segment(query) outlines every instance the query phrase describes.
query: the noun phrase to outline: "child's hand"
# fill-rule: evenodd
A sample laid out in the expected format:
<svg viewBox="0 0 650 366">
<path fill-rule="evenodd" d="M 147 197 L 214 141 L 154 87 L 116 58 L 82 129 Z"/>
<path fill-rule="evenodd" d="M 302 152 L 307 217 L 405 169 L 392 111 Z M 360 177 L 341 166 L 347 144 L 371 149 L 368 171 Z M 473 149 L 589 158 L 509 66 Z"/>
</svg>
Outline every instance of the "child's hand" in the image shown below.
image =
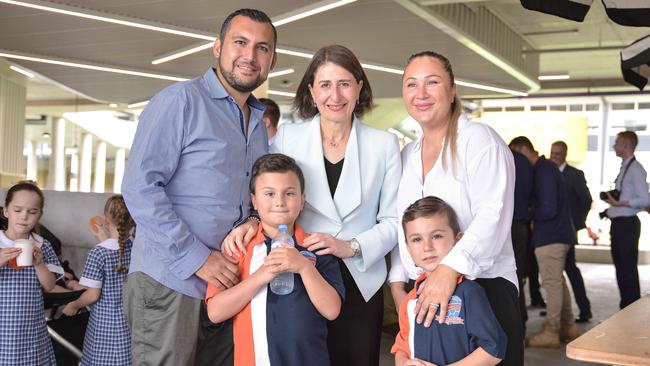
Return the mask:
<svg viewBox="0 0 650 366">
<path fill-rule="evenodd" d="M 306 258 L 301 255 L 295 247 L 283 244 L 282 247 L 272 249 L 268 256 L 264 260 L 264 264 L 270 266 L 272 271 L 275 273 L 285 272 L 300 273 L 306 266 L 311 264 Z"/>
<path fill-rule="evenodd" d="M 77 314 L 79 310 L 74 301 L 69 303 L 64 307 L 62 313 L 68 316 L 72 316 Z"/>
<path fill-rule="evenodd" d="M 41 248 L 37 247 L 39 246 L 34 246 L 33 249 L 33 265 L 35 266 L 39 266 L 43 264 L 43 254 Z"/>
<path fill-rule="evenodd" d="M 96 238 L 100 243 L 110 238 L 110 234 L 108 230 L 107 223 L 104 217 L 99 216 L 95 216 L 90 219 L 90 226 L 91 232 Z"/>
<path fill-rule="evenodd" d="M 0 249 L 0 268 L 6 265 L 10 260 L 14 259 L 21 253 L 21 249 L 19 248 L 2 248 L 4 249 Z"/>
</svg>

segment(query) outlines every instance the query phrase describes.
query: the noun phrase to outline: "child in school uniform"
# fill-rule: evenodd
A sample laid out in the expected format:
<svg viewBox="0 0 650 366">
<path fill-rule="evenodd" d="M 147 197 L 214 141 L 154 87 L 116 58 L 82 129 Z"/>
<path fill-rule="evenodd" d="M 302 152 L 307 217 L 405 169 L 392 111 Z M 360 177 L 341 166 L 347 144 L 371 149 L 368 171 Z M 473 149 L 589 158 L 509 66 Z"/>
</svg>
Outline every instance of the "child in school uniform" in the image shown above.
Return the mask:
<svg viewBox="0 0 650 366">
<path fill-rule="evenodd" d="M 80 309 L 92 304 L 90 317 L 84 340 L 81 365 L 131 365 L 131 349 L 130 332 L 125 319 L 122 304 L 122 287 L 127 275 L 131 257 L 132 237 L 135 225 L 121 195 L 114 195 L 107 200 L 104 210 L 104 218 L 99 220 L 91 220 L 91 230 L 100 242 L 89 252 L 82 276 L 77 284 L 72 284 L 73 290 L 87 289 L 78 299 L 67 304 L 62 313 L 73 316 Z"/>
<path fill-rule="evenodd" d="M 456 288 L 448 304 L 445 321 L 440 324 L 439 309 L 436 315 L 436 320 L 428 328 L 416 322 L 414 309 L 417 301 L 417 287 L 438 265 L 461 237 L 460 228 L 456 214 L 447 203 L 436 197 L 429 196 L 419 199 L 405 210 L 402 222 L 408 251 L 416 265 L 424 271 L 417 280 L 414 288 L 401 303 L 399 311 L 400 330 L 391 351 L 395 356 L 396 366 L 462 365 L 485 366 L 497 365 L 505 355 L 507 338 L 493 313 L 484 290 L 480 285 L 473 281 L 460 277 Z M 427 304 L 431 307 L 439 308 L 439 304 Z"/>
<path fill-rule="evenodd" d="M 292 158 L 281 154 L 269 154 L 259 158 L 253 166 L 250 187 L 252 202 L 259 215 L 261 222 L 257 233 L 248 246 L 245 253 L 235 254 L 239 269 L 240 283 L 225 291 L 209 283 L 206 298 L 209 318 L 216 324 L 233 317 L 234 364 L 243 366 L 266 365 L 277 366 L 330 365 L 327 347 L 327 322 L 336 318 L 340 311 L 344 288 L 337 259 L 330 255 L 318 255 L 301 246 L 306 235 L 300 226 L 295 222 L 304 204 L 304 178 L 300 169 Z M 270 291 L 268 285 L 275 276 L 283 272 L 294 272 L 294 287 L 291 293 L 284 295 L 277 295 Z M 282 224 L 287 225 L 289 234 L 294 238 L 295 246 L 287 245 L 271 250 L 271 241 Z"/>
<path fill-rule="evenodd" d="M 40 189 L 33 182 L 19 182 L 8 190 L 3 211 L 8 220 L 7 228 L 0 232 L 0 366 L 37 365 L 56 365 L 52 344 L 46 325 L 42 291 L 51 291 L 55 286 L 57 277 L 63 276 L 63 270 L 55 253 L 49 242 L 33 232 L 43 212 L 44 198 Z M 21 250 L 14 247 L 14 241 L 20 239 L 30 239 L 34 245 L 32 266 L 17 267 L 15 261 Z"/>
</svg>

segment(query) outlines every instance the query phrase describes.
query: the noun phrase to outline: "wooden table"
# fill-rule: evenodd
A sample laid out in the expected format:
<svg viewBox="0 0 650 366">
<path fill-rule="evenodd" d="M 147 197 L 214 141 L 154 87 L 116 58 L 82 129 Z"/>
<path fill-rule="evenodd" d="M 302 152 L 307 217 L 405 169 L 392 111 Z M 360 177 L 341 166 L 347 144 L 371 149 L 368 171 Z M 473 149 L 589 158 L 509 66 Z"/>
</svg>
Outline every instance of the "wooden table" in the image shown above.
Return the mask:
<svg viewBox="0 0 650 366">
<path fill-rule="evenodd" d="M 585 333 L 567 345 L 566 350 L 567 356 L 573 359 L 615 365 L 650 365 L 650 295 L 647 295 L 612 316 L 600 324 Z"/>
</svg>

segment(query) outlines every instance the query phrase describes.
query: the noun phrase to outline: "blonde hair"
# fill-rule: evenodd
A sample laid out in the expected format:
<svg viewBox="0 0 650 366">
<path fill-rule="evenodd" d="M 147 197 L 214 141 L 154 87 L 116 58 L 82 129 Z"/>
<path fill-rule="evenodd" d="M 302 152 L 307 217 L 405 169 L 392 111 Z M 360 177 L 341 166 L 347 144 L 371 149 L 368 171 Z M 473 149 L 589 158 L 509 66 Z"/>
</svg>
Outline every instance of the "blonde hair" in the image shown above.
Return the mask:
<svg viewBox="0 0 650 366">
<path fill-rule="evenodd" d="M 126 242 L 132 234 L 136 225 L 129 212 L 122 195 L 114 195 L 107 200 L 104 209 L 104 213 L 112 222 L 116 226 L 118 233 L 118 241 L 119 245 L 118 258 L 118 263 L 116 267 L 116 272 L 128 271 L 128 264 L 123 265 L 123 261 Z"/>
<path fill-rule="evenodd" d="M 452 170 L 455 175 L 456 171 L 457 146 L 458 124 L 458 120 L 462 113 L 462 109 L 461 100 L 456 90 L 454 93 L 454 99 L 451 104 L 450 118 L 449 119 L 447 132 L 445 136 L 444 144 L 441 153 L 443 158 L 442 163 L 443 168 L 446 172 L 447 168 L 446 150 L 449 149 L 451 156 L 452 166 Z M 434 59 L 440 62 L 448 76 L 450 80 L 451 86 L 455 85 L 455 80 L 453 70 L 450 61 L 444 56 L 438 53 L 431 51 L 422 51 L 410 56 L 407 61 L 406 68 L 415 58 L 426 57 Z"/>
</svg>

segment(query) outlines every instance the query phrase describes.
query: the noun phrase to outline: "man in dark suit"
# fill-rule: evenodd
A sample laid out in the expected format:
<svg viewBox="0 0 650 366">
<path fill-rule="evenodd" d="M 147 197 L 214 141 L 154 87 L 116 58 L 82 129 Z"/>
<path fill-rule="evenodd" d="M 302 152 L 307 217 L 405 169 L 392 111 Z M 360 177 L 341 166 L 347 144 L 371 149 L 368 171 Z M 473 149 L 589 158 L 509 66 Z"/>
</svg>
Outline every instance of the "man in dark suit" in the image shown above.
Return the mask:
<svg viewBox="0 0 650 366">
<path fill-rule="evenodd" d="M 576 232 L 586 227 L 585 221 L 592 203 L 592 198 L 588 189 L 584 175 L 582 171 L 567 164 L 566 160 L 568 148 L 565 142 L 561 141 L 557 141 L 552 144 L 550 158 L 558 167 L 562 173 L 563 179 L 569 193 L 569 199 L 571 214 Z M 579 269 L 576 264 L 575 253 L 575 247 L 571 244 L 566 260 L 565 271 L 571 284 L 576 302 L 581 312 L 575 322 L 588 322 L 592 317 L 590 303 L 587 297 L 583 278 Z"/>
</svg>

